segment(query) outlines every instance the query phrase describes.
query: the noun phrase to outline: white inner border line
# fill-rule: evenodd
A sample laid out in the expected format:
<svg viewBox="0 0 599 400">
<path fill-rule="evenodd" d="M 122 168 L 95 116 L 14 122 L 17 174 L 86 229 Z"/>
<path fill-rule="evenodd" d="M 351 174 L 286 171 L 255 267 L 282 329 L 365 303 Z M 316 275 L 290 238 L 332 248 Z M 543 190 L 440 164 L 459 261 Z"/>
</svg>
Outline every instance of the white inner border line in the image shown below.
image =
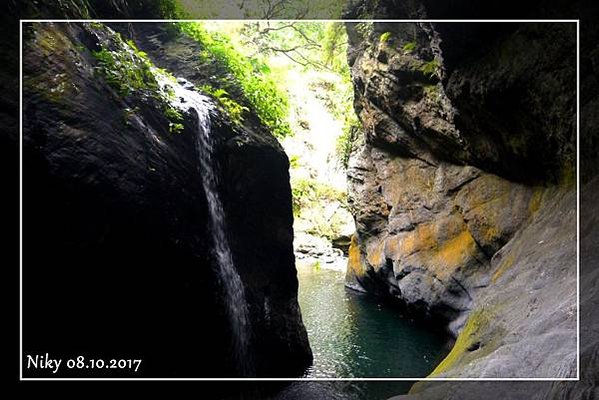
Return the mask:
<svg viewBox="0 0 599 400">
<path fill-rule="evenodd" d="M 580 19 L 516 19 L 512 20 L 498 19 L 377 19 L 372 20 L 352 19 L 307 19 L 303 20 L 279 19 L 267 20 L 273 22 L 331 22 L 354 23 L 368 22 L 377 23 L 416 23 L 420 22 L 441 23 L 576 23 L 576 174 L 577 206 L 576 213 L 577 221 L 576 225 L 577 301 L 576 307 L 577 311 L 577 370 L 575 378 L 450 378 L 431 377 L 409 378 L 400 377 L 396 378 L 380 377 L 352 378 L 175 378 L 75 378 L 39 378 L 23 377 L 23 223 L 23 172 L 22 168 L 23 154 L 23 23 L 82 23 L 89 22 L 112 23 L 123 22 L 132 23 L 205 22 L 250 22 L 267 21 L 262 19 L 208 19 L 204 20 L 192 19 L 134 19 L 20 19 L 19 32 L 19 53 L 20 57 L 19 76 L 19 130 L 19 162 L 20 166 L 19 181 L 19 194 L 20 198 L 19 217 L 19 233 L 20 237 L 19 248 L 20 280 L 20 359 L 19 377 L 20 381 L 525 381 L 529 382 L 552 381 L 580 381 L 580 375 L 580 155 Z"/>
<path fill-rule="evenodd" d="M 576 234 L 577 242 L 576 256 L 577 266 L 577 374 L 576 378 L 580 381 L 580 205 L 580 126 L 581 122 L 580 109 L 580 20 L 577 20 L 576 27 L 576 79 L 577 83 L 576 94 L 576 131 L 577 137 L 576 150 L 576 169 L 577 179 L 576 183 L 577 211 L 577 230 Z"/>
</svg>

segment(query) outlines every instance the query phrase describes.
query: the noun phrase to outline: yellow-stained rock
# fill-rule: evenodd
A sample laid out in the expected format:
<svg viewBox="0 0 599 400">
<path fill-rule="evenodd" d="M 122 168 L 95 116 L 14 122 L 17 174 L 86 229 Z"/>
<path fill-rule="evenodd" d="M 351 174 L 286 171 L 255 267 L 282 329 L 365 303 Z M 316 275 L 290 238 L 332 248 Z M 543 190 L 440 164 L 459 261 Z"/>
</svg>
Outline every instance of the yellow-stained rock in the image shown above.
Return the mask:
<svg viewBox="0 0 599 400">
<path fill-rule="evenodd" d="M 431 252 L 429 257 L 428 263 L 431 269 L 439 279 L 444 280 L 448 279 L 454 271 L 468 263 L 470 258 L 474 257 L 477 251 L 476 243 L 468 231 L 464 230 L 456 236 L 446 241 L 437 249 Z"/>
<path fill-rule="evenodd" d="M 351 274 L 355 277 L 363 277 L 365 273 L 365 269 L 361 261 L 361 254 L 360 249 L 358 243 L 356 234 L 352 235 L 349 249 L 348 262 L 348 275 Z"/>
</svg>

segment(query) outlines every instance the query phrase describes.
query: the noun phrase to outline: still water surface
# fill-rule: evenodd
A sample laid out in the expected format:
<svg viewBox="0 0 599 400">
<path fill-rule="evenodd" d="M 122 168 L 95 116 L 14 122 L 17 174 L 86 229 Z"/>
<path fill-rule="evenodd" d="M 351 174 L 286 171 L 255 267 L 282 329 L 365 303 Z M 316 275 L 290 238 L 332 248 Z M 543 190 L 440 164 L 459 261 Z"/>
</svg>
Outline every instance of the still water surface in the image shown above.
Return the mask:
<svg viewBox="0 0 599 400">
<path fill-rule="evenodd" d="M 299 291 L 299 299 L 303 320 L 308 332 L 311 347 L 314 354 L 314 365 L 306 372 L 306 377 L 340 378 L 359 377 L 426 377 L 448 352 L 446 340 L 438 334 L 429 331 L 407 319 L 401 318 L 397 311 L 369 296 L 344 288 L 344 272 L 303 265 L 298 265 Z"/>
</svg>

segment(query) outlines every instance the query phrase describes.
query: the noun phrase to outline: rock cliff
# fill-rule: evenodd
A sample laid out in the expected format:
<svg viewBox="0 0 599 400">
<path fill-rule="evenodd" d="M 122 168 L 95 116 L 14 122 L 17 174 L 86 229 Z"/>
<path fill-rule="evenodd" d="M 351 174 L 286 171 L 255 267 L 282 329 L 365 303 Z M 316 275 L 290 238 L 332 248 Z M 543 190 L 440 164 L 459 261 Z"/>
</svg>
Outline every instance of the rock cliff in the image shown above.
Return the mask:
<svg viewBox="0 0 599 400">
<path fill-rule="evenodd" d="M 177 119 L 156 82 L 154 64 L 200 87 L 202 66 L 192 52 L 198 46 L 176 35 L 164 36 L 164 29 L 155 25 L 144 24 L 144 37 L 153 37 L 152 42 L 125 42 L 136 34 L 123 30 L 121 35 L 99 23 L 37 23 L 24 26 L 23 91 L 23 136 L 24 284 L 27 291 L 52 293 L 50 301 L 34 303 L 25 295 L 24 346 L 25 352 L 53 348 L 57 356 L 69 357 L 92 346 L 100 353 L 88 357 L 128 356 L 142 359 L 142 376 L 237 376 L 239 372 L 230 353 L 231 331 L 224 309 L 225 295 L 215 267 L 206 196 L 202 187 L 195 144 L 198 119 L 191 112 Z M 244 284 L 250 318 L 252 355 L 257 376 L 299 376 L 312 358 L 297 302 L 297 279 L 294 265 L 291 197 L 287 157 L 275 138 L 257 123 L 238 126 L 217 109 L 211 111 L 217 169 L 235 267 Z M 125 69 L 106 70 L 109 62 L 125 63 Z M 178 56 L 183 46 L 189 53 L 185 59 Z"/>
<path fill-rule="evenodd" d="M 363 126 L 363 144 L 353 156 L 348 173 L 350 194 L 357 230 L 349 253 L 348 285 L 382 296 L 403 306 L 408 312 L 443 324 L 458 338 L 451 353 L 432 374 L 436 376 L 489 377 L 576 377 L 576 24 L 390 23 L 368 23 L 348 24 L 350 43 L 349 57 L 355 89 L 355 107 Z M 353 6 L 348 17 L 425 18 L 428 3 L 383 1 L 370 8 L 370 1 Z"/>
</svg>

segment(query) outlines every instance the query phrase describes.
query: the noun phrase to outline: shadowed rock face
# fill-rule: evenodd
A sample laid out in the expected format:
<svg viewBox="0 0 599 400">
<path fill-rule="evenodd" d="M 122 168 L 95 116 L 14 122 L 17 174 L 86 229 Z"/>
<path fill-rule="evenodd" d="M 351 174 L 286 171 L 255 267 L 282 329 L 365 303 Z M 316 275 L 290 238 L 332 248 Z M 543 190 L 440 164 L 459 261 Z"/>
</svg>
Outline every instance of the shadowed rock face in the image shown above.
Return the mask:
<svg viewBox="0 0 599 400">
<path fill-rule="evenodd" d="M 94 348 L 99 352 L 89 357 L 141 357 L 143 376 L 233 376 L 238 373 L 230 357 L 230 329 L 223 305 L 223 290 L 215 272 L 207 209 L 195 147 L 196 116 L 184 115 L 184 131 L 170 134 L 168 120 L 156 98 L 141 93 L 124 96 L 116 92 L 95 69 L 97 64 L 90 51 L 99 49 L 97 42 L 111 43 L 116 39 L 112 30 L 88 24 L 38 24 L 25 28 L 23 118 L 25 285 L 27 291 L 52 293 L 50 301 L 32 303 L 37 296 L 25 297 L 24 352 L 54 349 L 55 357 L 74 357 L 76 352 Z M 298 376 L 311 361 L 311 355 L 297 302 L 297 279 L 294 265 L 291 198 L 287 157 L 275 139 L 260 126 L 240 127 L 232 125 L 225 116 L 214 110 L 211 115 L 220 185 L 235 266 L 244 284 L 252 328 L 250 343 L 258 376 Z M 158 67 L 163 54 L 148 50 Z"/>
<path fill-rule="evenodd" d="M 558 181 L 572 178 L 574 167 L 575 146 L 576 72 L 575 24 L 567 24 L 525 24 L 506 27 L 500 24 L 382 24 L 373 25 L 367 48 L 363 41 L 350 52 L 358 98 L 357 109 L 365 126 L 367 138 L 379 147 L 385 147 L 397 154 L 418 158 L 436 164 L 438 159 L 460 164 L 469 164 L 519 182 Z M 357 44 L 360 39 L 360 32 L 351 35 Z"/>
<path fill-rule="evenodd" d="M 458 341 L 446 360 L 433 372 L 433 376 L 494 377 L 571 377 L 576 375 L 576 204 L 575 200 L 576 88 L 576 33 L 574 24 L 483 24 L 377 23 L 369 24 L 348 24 L 350 42 L 349 59 L 356 91 L 355 107 L 363 126 L 364 143 L 351 159 L 348 173 L 350 197 L 357 229 L 350 251 L 347 284 L 397 302 L 413 314 L 445 324 Z M 410 18 L 431 16 L 428 2 L 362 2 L 351 9 L 349 17 Z"/>
</svg>

